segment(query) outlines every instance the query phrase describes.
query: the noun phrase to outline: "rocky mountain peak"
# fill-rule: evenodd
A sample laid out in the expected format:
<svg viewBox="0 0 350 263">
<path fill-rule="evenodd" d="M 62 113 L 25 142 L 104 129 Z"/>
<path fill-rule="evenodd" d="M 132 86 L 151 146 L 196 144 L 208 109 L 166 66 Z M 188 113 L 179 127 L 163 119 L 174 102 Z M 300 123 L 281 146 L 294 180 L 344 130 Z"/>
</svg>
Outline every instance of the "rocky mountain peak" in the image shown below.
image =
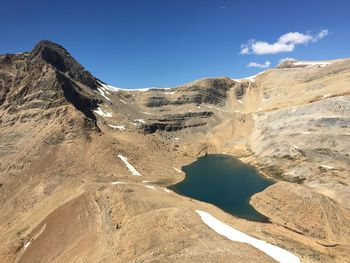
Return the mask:
<svg viewBox="0 0 350 263">
<path fill-rule="evenodd" d="M 81 83 L 93 89 L 97 89 L 97 83 L 96 79 L 75 60 L 65 48 L 60 45 L 50 41 L 46 40 L 41 40 L 33 49 L 30 54 L 31 60 L 31 64 L 39 63 L 44 61 L 49 64 L 55 69 L 65 74 L 72 79 Z"/>
</svg>

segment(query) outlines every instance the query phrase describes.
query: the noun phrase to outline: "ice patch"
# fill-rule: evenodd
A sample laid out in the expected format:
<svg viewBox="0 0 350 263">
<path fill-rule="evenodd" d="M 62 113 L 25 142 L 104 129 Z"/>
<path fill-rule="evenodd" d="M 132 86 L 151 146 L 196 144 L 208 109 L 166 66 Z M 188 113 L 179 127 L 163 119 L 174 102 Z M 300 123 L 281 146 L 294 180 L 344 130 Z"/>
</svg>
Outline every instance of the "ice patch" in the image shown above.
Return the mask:
<svg viewBox="0 0 350 263">
<path fill-rule="evenodd" d="M 112 117 L 112 113 L 106 112 L 104 112 L 99 106 L 97 110 L 95 110 L 93 111 L 103 117 Z"/>
<path fill-rule="evenodd" d="M 196 210 L 196 212 L 201 218 L 204 223 L 220 235 L 224 236 L 232 241 L 244 243 L 248 244 L 260 250 L 268 255 L 277 261 L 283 263 L 299 263 L 301 262 L 299 258 L 290 252 L 279 247 L 268 243 L 262 240 L 257 239 L 246 234 L 222 222 L 214 217 L 210 214 L 206 212 L 200 210 Z"/>
<path fill-rule="evenodd" d="M 124 163 L 128 169 L 131 173 L 132 175 L 137 176 L 141 176 L 141 174 L 128 162 L 127 158 L 122 155 L 119 154 L 118 156 Z"/>
<path fill-rule="evenodd" d="M 120 126 L 108 124 L 108 126 L 114 129 L 125 130 L 126 130 L 125 125 L 118 125 Z"/>
</svg>

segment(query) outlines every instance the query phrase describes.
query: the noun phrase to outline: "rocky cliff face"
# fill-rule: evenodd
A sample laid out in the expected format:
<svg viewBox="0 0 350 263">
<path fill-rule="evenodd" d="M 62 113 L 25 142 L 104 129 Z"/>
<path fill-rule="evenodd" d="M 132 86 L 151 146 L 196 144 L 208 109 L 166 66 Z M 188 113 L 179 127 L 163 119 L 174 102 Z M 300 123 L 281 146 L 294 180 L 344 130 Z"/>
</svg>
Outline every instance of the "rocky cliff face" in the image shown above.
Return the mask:
<svg viewBox="0 0 350 263">
<path fill-rule="evenodd" d="M 63 105 L 73 105 L 80 111 L 84 113 L 86 117 L 94 119 L 92 111 L 96 107 L 98 100 L 95 99 L 92 92 L 97 86 L 97 80 L 76 61 L 68 53 L 63 47 L 48 41 L 40 41 L 31 52 L 14 55 L 4 55 L 0 57 L 1 76 L 0 83 L 0 98 L 1 108 L 10 114 L 16 113 L 30 109 L 48 109 L 57 108 Z"/>
<path fill-rule="evenodd" d="M 170 89 L 126 90 L 115 88 L 99 81 L 81 66 L 63 47 L 48 41 L 40 41 L 30 53 L 0 55 L 0 262 L 32 262 L 39 258 L 44 262 L 72 262 L 78 258 L 84 261 L 127 262 L 131 261 L 188 262 L 224 262 L 233 258 L 251 262 L 273 262 L 271 258 L 248 245 L 223 239 L 204 225 L 195 212 L 196 208 L 209 211 L 222 220 L 251 235 L 289 250 L 308 262 L 345 262 L 349 251 L 350 145 L 349 105 L 350 59 L 316 63 L 292 61 L 247 79 L 213 78 L 202 79 Z M 182 197 L 166 189 L 169 184 L 182 180 L 184 175 L 177 169 L 206 153 L 228 153 L 256 166 L 267 176 L 280 182 L 253 197 L 252 204 L 262 213 L 270 218 L 271 224 L 252 222 L 230 216 L 210 205 Z M 142 176 L 133 177 L 120 156 L 125 157 Z"/>
<path fill-rule="evenodd" d="M 92 131 L 98 131 L 93 112 L 100 100 L 94 94 L 97 84 L 96 79 L 81 66 L 78 62 L 73 59 L 63 47 L 48 41 L 40 41 L 31 52 L 13 55 L 9 54 L 0 56 L 0 121 L 1 133 L 0 154 L 2 158 L 0 170 L 4 172 L 21 170 L 31 162 L 30 152 L 37 151 L 42 143 L 57 144 L 67 139 L 82 136 L 86 137 Z"/>
</svg>

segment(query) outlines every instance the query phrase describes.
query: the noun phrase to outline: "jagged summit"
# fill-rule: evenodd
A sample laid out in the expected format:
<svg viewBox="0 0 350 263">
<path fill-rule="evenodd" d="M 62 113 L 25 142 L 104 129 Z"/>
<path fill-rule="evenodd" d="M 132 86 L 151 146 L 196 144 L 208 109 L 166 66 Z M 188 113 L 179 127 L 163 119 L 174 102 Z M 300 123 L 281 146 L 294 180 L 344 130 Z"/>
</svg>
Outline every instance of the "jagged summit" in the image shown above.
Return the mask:
<svg viewBox="0 0 350 263">
<path fill-rule="evenodd" d="M 98 85 L 97 80 L 93 77 L 91 73 L 85 70 L 69 53 L 65 48 L 60 45 L 47 40 L 43 40 L 38 43 L 30 53 L 32 62 L 37 63 L 41 59 L 43 60 L 52 66 L 57 70 L 64 73 L 71 78 L 84 84 L 92 89 L 96 89 Z"/>
<path fill-rule="evenodd" d="M 26 53 L 0 56 L 0 65 L 2 69 L 0 76 L 0 105 L 10 113 L 15 114 L 19 114 L 25 111 L 36 109 L 36 114 L 40 115 L 37 109 L 45 110 L 52 109 L 56 109 L 64 105 L 72 104 L 75 108 L 84 113 L 86 117 L 93 119 L 95 118 L 92 112 L 97 106 L 99 99 L 94 95 L 94 91 L 98 86 L 97 80 L 76 61 L 62 46 L 46 40 L 43 40 L 38 43 L 31 52 Z"/>
</svg>

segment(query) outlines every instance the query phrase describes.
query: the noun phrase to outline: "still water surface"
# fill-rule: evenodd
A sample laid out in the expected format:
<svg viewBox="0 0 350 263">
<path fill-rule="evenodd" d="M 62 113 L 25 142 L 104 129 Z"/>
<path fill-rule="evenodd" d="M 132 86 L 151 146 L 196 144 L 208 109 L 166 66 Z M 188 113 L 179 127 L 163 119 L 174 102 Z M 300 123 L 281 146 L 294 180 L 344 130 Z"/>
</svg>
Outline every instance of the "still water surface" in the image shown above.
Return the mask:
<svg viewBox="0 0 350 263">
<path fill-rule="evenodd" d="M 236 159 L 228 155 L 213 154 L 202 157 L 196 161 L 182 168 L 186 175 L 186 179 L 168 188 L 178 193 L 192 198 L 212 204 L 233 215 L 255 221 L 267 221 L 267 218 L 256 211 L 249 203 L 251 196 L 258 192 L 260 192 L 273 183 L 272 181 L 268 180 L 257 172 L 253 167 L 243 163 Z"/>
</svg>

